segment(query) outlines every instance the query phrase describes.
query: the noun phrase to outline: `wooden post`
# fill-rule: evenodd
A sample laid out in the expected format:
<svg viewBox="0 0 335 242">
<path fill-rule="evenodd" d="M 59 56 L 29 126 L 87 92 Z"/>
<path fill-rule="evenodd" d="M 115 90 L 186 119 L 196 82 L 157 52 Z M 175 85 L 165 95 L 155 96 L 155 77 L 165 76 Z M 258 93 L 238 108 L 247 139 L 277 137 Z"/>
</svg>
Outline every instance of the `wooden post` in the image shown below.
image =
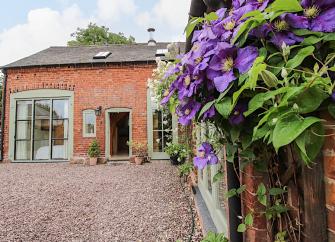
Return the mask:
<svg viewBox="0 0 335 242">
<path fill-rule="evenodd" d="M 321 153 L 316 160 L 314 166 L 310 168 L 304 165 L 303 164 L 302 171 L 302 177 L 301 177 L 303 186 L 304 208 L 303 224 L 304 228 L 304 242 L 328 242 L 327 233 L 327 217 L 325 203 L 325 195 L 323 163 L 323 158 Z"/>
</svg>

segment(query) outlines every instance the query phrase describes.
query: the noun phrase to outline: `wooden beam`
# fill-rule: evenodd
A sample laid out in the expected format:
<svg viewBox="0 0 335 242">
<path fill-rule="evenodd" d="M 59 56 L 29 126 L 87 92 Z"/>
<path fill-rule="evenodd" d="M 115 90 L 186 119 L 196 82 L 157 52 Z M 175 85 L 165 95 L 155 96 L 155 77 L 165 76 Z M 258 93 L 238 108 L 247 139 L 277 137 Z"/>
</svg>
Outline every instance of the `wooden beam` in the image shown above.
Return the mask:
<svg viewBox="0 0 335 242">
<path fill-rule="evenodd" d="M 304 198 L 304 214 L 303 218 L 304 234 L 303 242 L 324 242 L 328 241 L 327 234 L 327 217 L 325 204 L 325 190 L 324 181 L 323 158 L 321 153 L 316 160 L 314 165 L 310 168 L 304 165 L 303 164 L 302 171 L 302 178 Z"/>
</svg>

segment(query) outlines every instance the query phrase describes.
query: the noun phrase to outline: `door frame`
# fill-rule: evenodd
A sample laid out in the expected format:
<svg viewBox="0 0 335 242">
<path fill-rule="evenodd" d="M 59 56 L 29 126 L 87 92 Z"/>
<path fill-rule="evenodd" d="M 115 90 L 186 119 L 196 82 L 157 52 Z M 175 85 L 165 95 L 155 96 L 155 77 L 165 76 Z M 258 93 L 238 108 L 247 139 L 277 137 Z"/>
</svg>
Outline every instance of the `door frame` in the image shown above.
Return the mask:
<svg viewBox="0 0 335 242">
<path fill-rule="evenodd" d="M 149 88 L 147 90 L 147 127 L 148 147 L 149 154 L 152 160 L 167 160 L 171 158 L 164 152 L 154 152 L 153 149 L 153 106 L 151 98 L 151 92 Z M 172 123 L 173 143 L 178 143 L 178 122 L 177 118 L 175 114 L 172 114 Z"/>
<path fill-rule="evenodd" d="M 132 109 L 128 108 L 110 108 L 105 110 L 105 156 L 107 160 L 111 160 L 110 149 L 111 140 L 110 139 L 110 114 L 115 113 L 129 113 L 129 142 L 133 141 L 132 140 Z M 130 145 L 129 147 L 129 157 L 133 156 L 132 155 L 132 150 Z"/>
</svg>

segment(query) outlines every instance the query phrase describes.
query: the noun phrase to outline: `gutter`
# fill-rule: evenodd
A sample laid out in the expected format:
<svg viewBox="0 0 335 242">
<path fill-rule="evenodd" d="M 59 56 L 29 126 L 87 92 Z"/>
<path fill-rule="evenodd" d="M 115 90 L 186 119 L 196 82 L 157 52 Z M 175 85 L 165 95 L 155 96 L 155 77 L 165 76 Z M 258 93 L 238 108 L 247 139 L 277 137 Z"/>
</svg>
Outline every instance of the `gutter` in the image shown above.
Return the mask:
<svg viewBox="0 0 335 242">
<path fill-rule="evenodd" d="M 3 133 L 4 129 L 5 115 L 6 96 L 7 78 L 7 71 L 6 69 L 2 69 L 3 75 L 4 73 L 2 96 L 2 100 L 1 117 L 1 121 L 0 146 L 0 161 L 3 161 L 4 142 L 4 138 Z"/>
</svg>

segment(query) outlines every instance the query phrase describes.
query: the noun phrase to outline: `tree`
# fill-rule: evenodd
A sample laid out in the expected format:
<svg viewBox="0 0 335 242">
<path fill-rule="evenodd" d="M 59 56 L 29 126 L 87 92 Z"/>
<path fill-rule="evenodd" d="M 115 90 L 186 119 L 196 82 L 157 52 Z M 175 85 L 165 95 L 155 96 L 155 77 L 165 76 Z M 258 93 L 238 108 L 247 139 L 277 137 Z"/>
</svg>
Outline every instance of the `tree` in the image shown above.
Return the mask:
<svg viewBox="0 0 335 242">
<path fill-rule="evenodd" d="M 71 37 L 74 37 L 75 39 L 68 42 L 68 46 L 77 46 L 94 45 L 117 44 L 130 44 L 135 43 L 135 38 L 132 36 L 126 37 L 123 33 L 119 33 L 117 34 L 110 31 L 110 29 L 104 26 L 98 26 L 97 24 L 93 23 L 89 23 L 88 27 L 86 28 L 77 28 L 76 32 L 71 34 Z"/>
</svg>

